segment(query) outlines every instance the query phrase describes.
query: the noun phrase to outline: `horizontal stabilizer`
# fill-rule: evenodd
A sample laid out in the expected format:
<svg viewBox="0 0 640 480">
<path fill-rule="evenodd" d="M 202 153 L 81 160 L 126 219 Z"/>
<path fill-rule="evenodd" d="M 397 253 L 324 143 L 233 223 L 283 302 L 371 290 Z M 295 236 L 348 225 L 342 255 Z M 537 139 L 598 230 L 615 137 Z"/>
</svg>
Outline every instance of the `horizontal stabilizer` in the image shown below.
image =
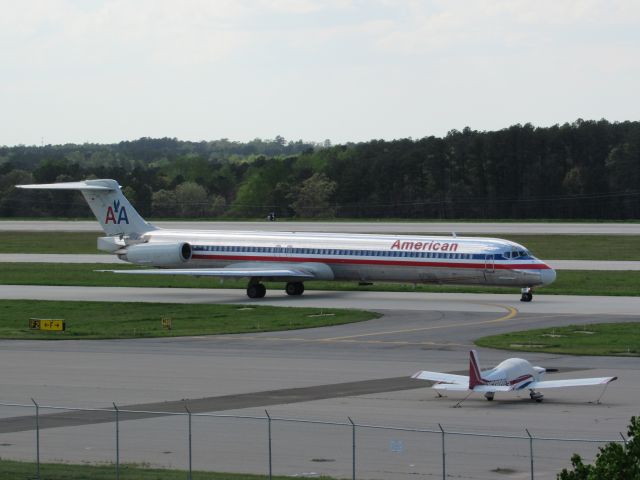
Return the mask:
<svg viewBox="0 0 640 480">
<path fill-rule="evenodd" d="M 101 184 L 90 183 L 92 181 L 81 181 L 79 182 L 67 182 L 51 184 L 37 184 L 17 185 L 17 188 L 28 189 L 62 190 L 74 190 L 97 191 L 110 191 L 115 190 L 115 186 L 108 186 Z"/>
<path fill-rule="evenodd" d="M 438 382 L 442 382 L 452 384 L 461 384 L 465 386 L 465 389 L 468 385 L 469 379 L 467 376 L 427 371 L 421 371 L 414 374 L 411 378 L 423 380 L 428 380 Z"/>
</svg>

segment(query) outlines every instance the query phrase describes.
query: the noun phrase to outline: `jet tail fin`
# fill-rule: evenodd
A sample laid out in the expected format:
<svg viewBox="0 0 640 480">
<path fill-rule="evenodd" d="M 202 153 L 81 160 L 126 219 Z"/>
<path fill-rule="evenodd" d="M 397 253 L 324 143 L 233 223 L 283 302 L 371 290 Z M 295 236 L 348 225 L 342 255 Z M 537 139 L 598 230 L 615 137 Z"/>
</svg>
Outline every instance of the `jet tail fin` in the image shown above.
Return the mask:
<svg viewBox="0 0 640 480">
<path fill-rule="evenodd" d="M 124 196 L 118 183 L 111 179 L 100 179 L 98 180 L 90 180 L 49 184 L 16 185 L 18 188 L 29 189 L 68 190 L 77 190 L 81 192 L 105 233 L 110 236 L 121 235 L 133 236 L 142 234 L 149 231 L 156 230 L 154 226 L 146 222 Z"/>
<path fill-rule="evenodd" d="M 484 385 L 487 383 L 482 377 L 481 371 L 478 360 L 477 356 L 477 352 L 474 350 L 470 350 L 469 378 L 469 390 L 473 390 L 475 386 Z"/>
</svg>

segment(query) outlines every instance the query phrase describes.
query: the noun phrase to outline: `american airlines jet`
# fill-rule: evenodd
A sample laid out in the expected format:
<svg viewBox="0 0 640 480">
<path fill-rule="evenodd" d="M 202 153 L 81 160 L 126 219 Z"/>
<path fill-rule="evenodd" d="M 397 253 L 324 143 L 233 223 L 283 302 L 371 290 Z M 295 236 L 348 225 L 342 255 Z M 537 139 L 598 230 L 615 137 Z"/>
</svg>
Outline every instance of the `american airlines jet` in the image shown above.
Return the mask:
<svg viewBox="0 0 640 480">
<path fill-rule="evenodd" d="M 304 291 L 304 282 L 315 280 L 345 280 L 366 283 L 377 281 L 419 283 L 505 286 L 521 288 L 521 301 L 532 301 L 532 287 L 547 285 L 555 280 L 556 272 L 521 245 L 503 239 L 462 237 L 310 233 L 287 232 L 172 230 L 160 229 L 146 222 L 126 199 L 115 179 L 102 179 L 52 184 L 17 185 L 25 189 L 77 190 L 82 193 L 107 236 L 98 238 L 98 249 L 117 255 L 121 259 L 137 265 L 158 268 L 137 270 L 114 270 L 122 274 L 153 274 L 248 278 L 247 295 L 251 298 L 263 298 L 266 292 L 263 281 L 285 281 L 287 295 L 301 295 Z"/>
</svg>

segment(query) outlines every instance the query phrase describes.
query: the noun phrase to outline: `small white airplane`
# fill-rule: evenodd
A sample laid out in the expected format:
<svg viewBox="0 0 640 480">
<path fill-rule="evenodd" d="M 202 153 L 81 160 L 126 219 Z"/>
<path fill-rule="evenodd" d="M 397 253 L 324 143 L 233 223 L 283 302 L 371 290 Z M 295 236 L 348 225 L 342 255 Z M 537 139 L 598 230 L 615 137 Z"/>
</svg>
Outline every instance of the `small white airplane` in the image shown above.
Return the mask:
<svg viewBox="0 0 640 480">
<path fill-rule="evenodd" d="M 76 190 L 82 193 L 107 236 L 98 238 L 97 249 L 117 255 L 121 259 L 137 265 L 159 268 L 140 270 L 113 270 L 122 274 L 153 274 L 248 278 L 247 295 L 251 298 L 263 298 L 266 292 L 263 281 L 286 281 L 286 293 L 295 296 L 304 293 L 304 281 L 319 280 L 345 280 L 366 283 L 376 281 L 521 287 L 521 301 L 532 301 L 532 287 L 551 284 L 556 278 L 555 271 L 519 244 L 506 240 L 492 238 L 310 233 L 288 232 L 168 230 L 158 228 L 146 222 L 126 199 L 115 179 L 101 179 L 51 184 L 17 185 L 24 189 Z"/>
<path fill-rule="evenodd" d="M 427 371 L 421 371 L 414 374 L 412 378 L 437 382 L 431 387 L 437 390 L 456 391 L 465 391 L 470 392 L 465 399 L 474 392 L 483 393 L 487 400 L 492 401 L 496 392 L 508 392 L 529 389 L 531 399 L 541 402 L 544 394 L 535 391 L 539 389 L 602 385 L 607 385 L 618 377 L 604 377 L 555 380 L 548 381 L 543 378 L 548 369 L 532 365 L 526 360 L 518 358 L 510 358 L 505 360 L 492 369 L 484 371 L 480 369 L 476 350 L 470 350 L 469 376 Z"/>
</svg>

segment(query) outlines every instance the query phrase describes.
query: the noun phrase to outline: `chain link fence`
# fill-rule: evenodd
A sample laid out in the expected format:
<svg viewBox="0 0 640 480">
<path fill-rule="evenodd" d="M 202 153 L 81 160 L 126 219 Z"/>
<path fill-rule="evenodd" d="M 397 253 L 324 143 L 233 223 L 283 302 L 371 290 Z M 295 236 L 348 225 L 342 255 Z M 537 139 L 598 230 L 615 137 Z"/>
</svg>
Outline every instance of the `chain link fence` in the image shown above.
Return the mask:
<svg viewBox="0 0 640 480">
<path fill-rule="evenodd" d="M 113 479 L 124 480 L 129 477 L 122 466 L 131 464 L 184 470 L 186 478 L 191 480 L 193 471 L 237 472 L 273 476 L 331 477 L 358 479 L 458 478 L 493 479 L 499 475 L 505 478 L 555 478 L 556 473 L 569 465 L 571 454 L 578 453 L 590 463 L 603 443 L 627 441 L 621 432 L 616 438 L 564 438 L 537 436 L 526 429 L 520 434 L 509 434 L 452 430 L 440 424 L 435 428 L 411 428 L 361 423 L 351 418 L 336 422 L 272 416 L 266 409 L 263 415 L 232 415 L 208 413 L 192 413 L 187 407 L 181 412 L 130 410 L 117 407 L 96 409 L 40 405 L 33 399 L 31 404 L 0 403 L 0 458 L 33 462 L 35 479 L 46 478 L 47 463 L 69 463 L 113 466 Z"/>
</svg>

